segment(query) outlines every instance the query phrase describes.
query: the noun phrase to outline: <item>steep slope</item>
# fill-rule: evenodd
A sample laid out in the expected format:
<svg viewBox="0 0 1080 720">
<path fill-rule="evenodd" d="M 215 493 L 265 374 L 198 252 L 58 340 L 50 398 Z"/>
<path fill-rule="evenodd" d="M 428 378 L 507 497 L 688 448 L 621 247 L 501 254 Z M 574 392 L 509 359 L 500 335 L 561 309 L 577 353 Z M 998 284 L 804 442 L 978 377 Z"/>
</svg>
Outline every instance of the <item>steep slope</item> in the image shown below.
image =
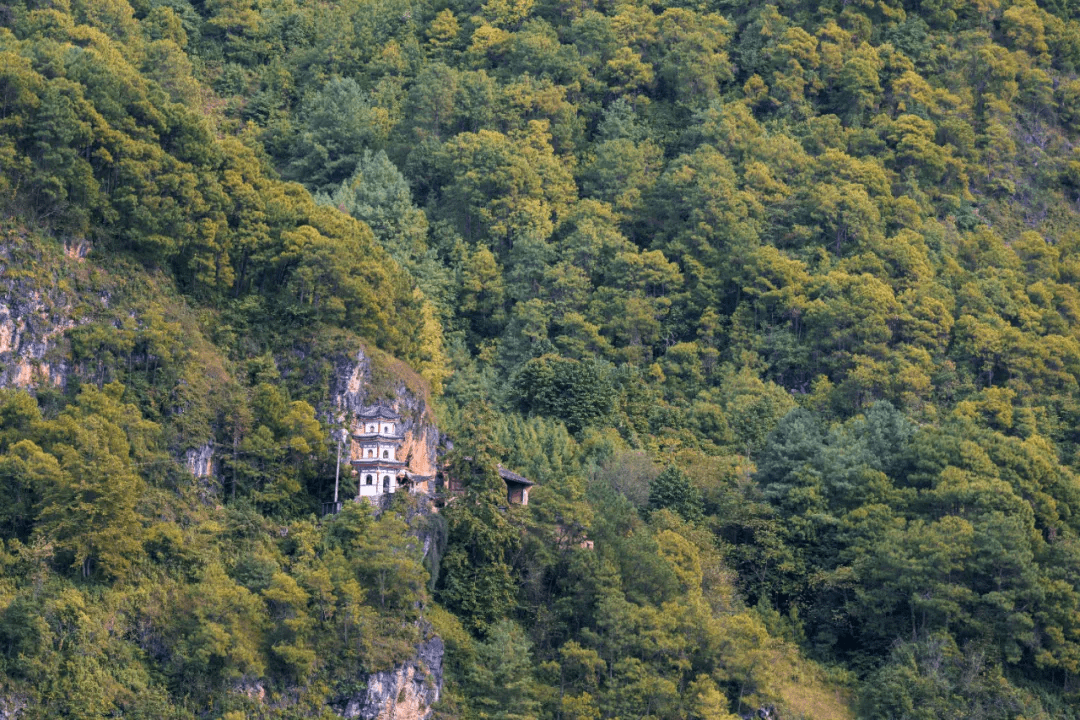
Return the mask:
<svg viewBox="0 0 1080 720">
<path fill-rule="evenodd" d="M 27 716 L 315 716 L 363 693 L 357 679 L 403 667 L 431 621 L 448 648 L 441 717 L 722 718 L 772 706 L 785 717 L 909 717 L 1075 717 L 1080 667 L 1080 531 L 1075 429 L 1080 418 L 1079 163 L 1080 21 L 1069 3 L 1001 2 L 521 2 L 79 1 L 12 4 L 0 14 L 0 197 L 6 210 L 0 346 L 3 382 L 37 389 L 3 396 L 0 624 L 5 696 Z M 430 409 L 456 442 L 446 461 L 468 490 L 440 516 L 417 516 L 404 499 L 376 519 L 359 505 L 324 523 L 312 517 L 333 473 L 332 433 L 342 406 L 392 395 L 418 419 Z M 539 481 L 528 509 L 501 507 L 498 462 Z"/>
</svg>

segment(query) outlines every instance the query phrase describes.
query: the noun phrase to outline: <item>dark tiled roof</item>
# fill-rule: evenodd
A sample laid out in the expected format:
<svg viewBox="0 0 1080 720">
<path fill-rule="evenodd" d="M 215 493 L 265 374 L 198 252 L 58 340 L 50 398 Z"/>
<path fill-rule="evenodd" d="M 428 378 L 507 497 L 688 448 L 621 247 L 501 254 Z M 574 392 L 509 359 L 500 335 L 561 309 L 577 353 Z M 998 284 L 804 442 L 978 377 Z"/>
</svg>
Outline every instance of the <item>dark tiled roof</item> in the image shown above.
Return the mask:
<svg viewBox="0 0 1080 720">
<path fill-rule="evenodd" d="M 378 404 L 368 407 L 362 407 L 356 416 L 364 419 L 381 419 L 399 421 L 400 415 L 384 405 Z"/>
<path fill-rule="evenodd" d="M 506 481 L 531 486 L 536 484 L 532 481 L 519 474 L 506 469 L 500 465 L 498 468 L 498 473 L 503 480 Z"/>
</svg>

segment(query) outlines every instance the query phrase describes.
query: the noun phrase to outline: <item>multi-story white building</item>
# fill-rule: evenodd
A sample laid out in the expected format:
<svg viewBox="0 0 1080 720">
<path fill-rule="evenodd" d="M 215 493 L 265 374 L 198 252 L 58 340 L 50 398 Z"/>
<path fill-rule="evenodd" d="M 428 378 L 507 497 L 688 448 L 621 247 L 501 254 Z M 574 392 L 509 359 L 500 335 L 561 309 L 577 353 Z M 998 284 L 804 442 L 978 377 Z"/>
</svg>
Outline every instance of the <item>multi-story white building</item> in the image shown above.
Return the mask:
<svg viewBox="0 0 1080 720">
<path fill-rule="evenodd" d="M 351 462 L 358 478 L 358 490 L 357 497 L 374 498 L 397 491 L 400 478 L 404 476 L 407 460 L 397 458 L 403 440 L 400 415 L 380 405 L 363 410 L 358 414 L 356 428 L 352 434 L 352 442 L 355 448 Z"/>
</svg>

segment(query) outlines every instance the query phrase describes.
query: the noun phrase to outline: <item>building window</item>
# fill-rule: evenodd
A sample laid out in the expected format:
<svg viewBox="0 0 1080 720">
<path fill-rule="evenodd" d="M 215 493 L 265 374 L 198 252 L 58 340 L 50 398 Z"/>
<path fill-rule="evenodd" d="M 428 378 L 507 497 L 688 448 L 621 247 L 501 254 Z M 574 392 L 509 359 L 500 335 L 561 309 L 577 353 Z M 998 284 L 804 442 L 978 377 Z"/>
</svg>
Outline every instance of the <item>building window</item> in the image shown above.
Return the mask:
<svg viewBox="0 0 1080 720">
<path fill-rule="evenodd" d="M 368 426 L 368 432 L 374 432 L 375 430 L 375 426 L 371 425 L 373 426 Z"/>
<path fill-rule="evenodd" d="M 385 433 L 389 433 L 390 431 L 390 426 L 388 425 L 384 425 L 383 428 L 383 432 Z"/>
<path fill-rule="evenodd" d="M 387 450 L 383 450 L 382 455 L 383 458 L 388 458 L 389 456 L 389 454 Z"/>
<path fill-rule="evenodd" d="M 373 476 L 369 474 L 369 475 L 366 476 L 366 484 L 368 485 L 372 485 L 373 483 Z"/>
<path fill-rule="evenodd" d="M 391 476 L 387 475 L 383 477 L 383 487 L 384 491 L 389 491 L 390 485 L 390 477 Z"/>
<path fill-rule="evenodd" d="M 367 449 L 365 457 L 371 457 L 372 455 L 372 451 Z"/>
</svg>

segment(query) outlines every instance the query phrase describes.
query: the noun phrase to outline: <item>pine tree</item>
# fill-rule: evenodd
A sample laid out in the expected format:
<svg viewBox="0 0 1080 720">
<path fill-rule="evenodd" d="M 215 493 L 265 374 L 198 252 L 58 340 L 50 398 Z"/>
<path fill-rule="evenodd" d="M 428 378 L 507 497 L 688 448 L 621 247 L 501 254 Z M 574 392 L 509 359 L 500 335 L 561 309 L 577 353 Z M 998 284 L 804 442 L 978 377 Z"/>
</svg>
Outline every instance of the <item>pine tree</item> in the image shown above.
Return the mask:
<svg viewBox="0 0 1080 720">
<path fill-rule="evenodd" d="M 703 501 L 700 493 L 689 477 L 676 466 L 672 465 L 665 469 L 650 485 L 649 500 L 648 507 L 650 511 L 664 508 L 672 510 L 688 521 L 700 521 L 703 516 Z"/>
</svg>

